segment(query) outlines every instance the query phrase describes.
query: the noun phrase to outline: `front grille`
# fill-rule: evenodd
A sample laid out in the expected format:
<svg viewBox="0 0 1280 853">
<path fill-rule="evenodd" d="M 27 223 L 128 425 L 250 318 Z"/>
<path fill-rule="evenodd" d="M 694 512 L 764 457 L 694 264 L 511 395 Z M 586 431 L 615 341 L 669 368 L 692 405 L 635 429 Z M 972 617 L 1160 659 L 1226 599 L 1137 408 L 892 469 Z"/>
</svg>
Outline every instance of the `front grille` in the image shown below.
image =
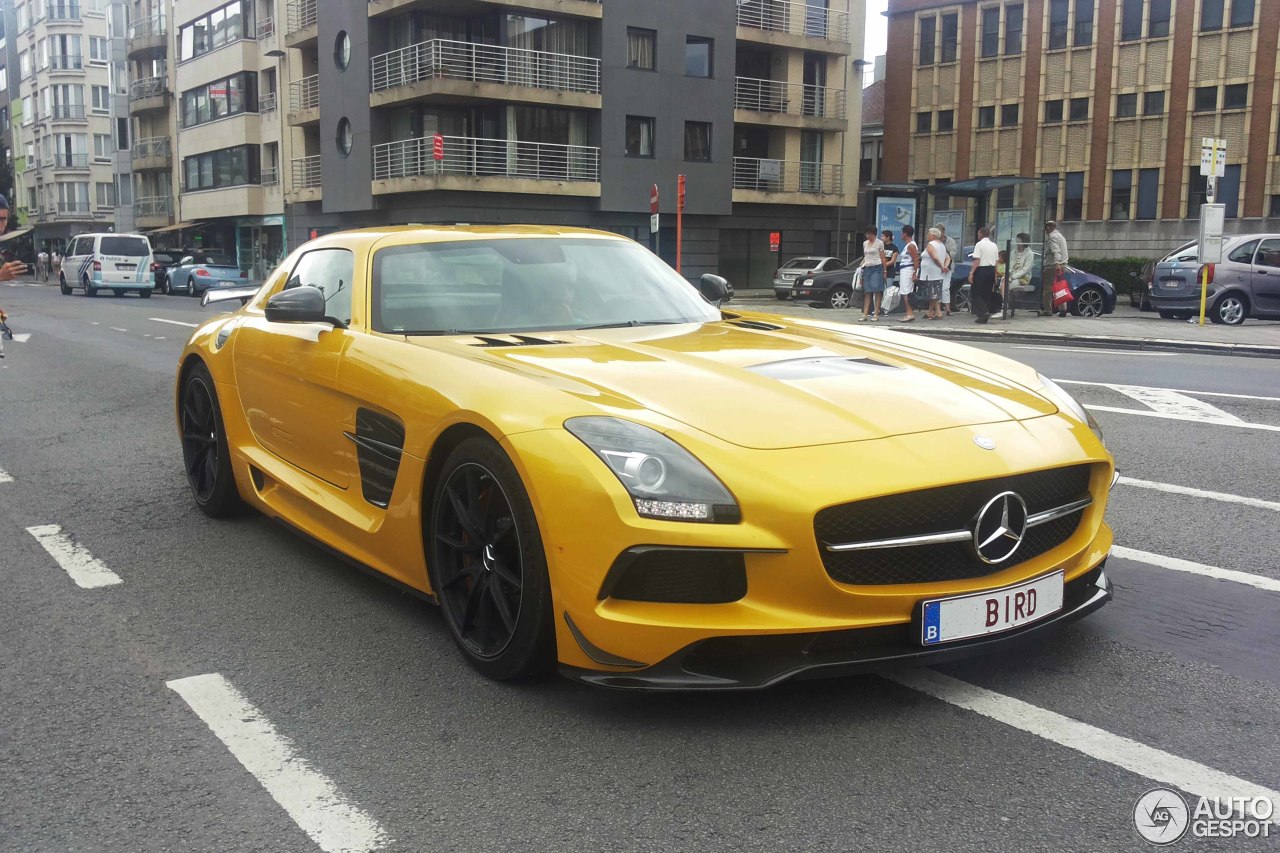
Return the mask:
<svg viewBox="0 0 1280 853">
<path fill-rule="evenodd" d="M 932 534 L 971 528 L 979 511 L 994 496 L 1005 491 L 1017 492 L 1025 501 L 1030 515 L 1063 506 L 1087 495 L 1091 467 L 1086 464 L 886 496 L 822 509 L 815 517 L 815 531 L 822 559 L 829 576 L 841 583 L 863 585 L 909 584 L 975 578 L 1019 564 L 1049 551 L 1069 538 L 1080 524 L 1083 510 L 1029 529 L 1011 561 L 994 567 L 977 558 L 970 541 L 847 552 L 829 552 L 824 545 Z"/>
<path fill-rule="evenodd" d="M 698 549 L 659 549 L 623 552 L 606 581 L 606 595 L 616 599 L 670 603 L 726 603 L 739 600 L 746 594 L 747 588 L 744 557 L 741 553 Z"/>
</svg>

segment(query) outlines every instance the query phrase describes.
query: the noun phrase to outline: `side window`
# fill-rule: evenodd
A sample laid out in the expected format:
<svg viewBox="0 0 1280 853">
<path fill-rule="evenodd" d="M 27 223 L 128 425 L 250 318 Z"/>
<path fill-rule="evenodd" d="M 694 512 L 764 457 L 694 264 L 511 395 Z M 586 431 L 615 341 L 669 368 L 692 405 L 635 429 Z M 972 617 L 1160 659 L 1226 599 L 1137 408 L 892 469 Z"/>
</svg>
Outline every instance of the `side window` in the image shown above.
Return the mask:
<svg viewBox="0 0 1280 853">
<path fill-rule="evenodd" d="M 1280 239 L 1273 238 L 1264 240 L 1258 250 L 1254 263 L 1257 266 L 1262 266 L 1280 269 Z"/>
<path fill-rule="evenodd" d="M 324 292 L 328 314 L 345 322 L 351 322 L 351 295 L 354 270 L 354 255 L 347 249 L 321 249 L 308 252 L 301 257 L 285 285 L 285 289 L 303 286 L 315 287 Z"/>
<path fill-rule="evenodd" d="M 180 260 L 179 265 L 184 266 L 190 265 L 194 263 L 193 256 L 188 255 L 184 257 Z"/>
<path fill-rule="evenodd" d="M 70 254 L 74 256 L 81 256 L 90 253 L 87 245 L 88 241 L 84 238 L 76 238 L 73 242 Z"/>
<path fill-rule="evenodd" d="M 1240 245 L 1228 255 L 1228 260 L 1246 265 L 1251 263 L 1259 241 L 1253 240 Z"/>
</svg>

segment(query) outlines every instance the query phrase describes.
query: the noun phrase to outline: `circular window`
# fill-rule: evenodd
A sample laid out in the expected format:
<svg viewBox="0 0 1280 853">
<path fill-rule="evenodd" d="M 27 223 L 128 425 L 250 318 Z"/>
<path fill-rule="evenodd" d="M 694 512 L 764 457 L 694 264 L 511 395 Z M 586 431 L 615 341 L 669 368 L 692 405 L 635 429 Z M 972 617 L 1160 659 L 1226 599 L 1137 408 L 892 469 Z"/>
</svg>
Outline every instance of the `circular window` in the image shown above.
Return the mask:
<svg viewBox="0 0 1280 853">
<path fill-rule="evenodd" d="M 336 141 L 340 152 L 345 159 L 351 152 L 353 144 L 353 135 L 350 121 L 346 117 L 342 117 L 338 123 L 337 128 Z"/>
<path fill-rule="evenodd" d="M 339 32 L 335 41 L 334 56 L 335 63 L 339 70 L 346 70 L 349 64 L 351 56 L 351 42 L 347 32 L 344 30 Z"/>
</svg>

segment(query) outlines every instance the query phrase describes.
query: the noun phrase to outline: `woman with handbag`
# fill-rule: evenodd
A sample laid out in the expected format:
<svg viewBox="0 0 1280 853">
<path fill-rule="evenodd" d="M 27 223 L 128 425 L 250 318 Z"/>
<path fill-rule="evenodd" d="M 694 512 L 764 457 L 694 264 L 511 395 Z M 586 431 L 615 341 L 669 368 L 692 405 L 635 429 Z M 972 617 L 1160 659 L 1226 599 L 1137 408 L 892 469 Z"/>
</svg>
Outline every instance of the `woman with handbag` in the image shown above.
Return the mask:
<svg viewBox="0 0 1280 853">
<path fill-rule="evenodd" d="M 914 228 L 910 225 L 904 225 L 901 231 L 903 242 L 903 247 L 898 256 L 899 285 L 904 305 L 905 316 L 899 320 L 904 323 L 915 321 L 916 317 L 912 304 L 915 280 L 919 269 L 921 257 L 918 246 L 914 240 Z"/>
<path fill-rule="evenodd" d="M 875 226 L 869 226 L 865 232 L 866 240 L 863 245 L 863 259 L 861 270 L 864 295 L 864 313 L 858 322 L 864 322 L 868 320 L 878 321 L 885 284 L 884 271 L 884 245 L 878 238 Z"/>
<path fill-rule="evenodd" d="M 921 256 L 915 288 L 922 299 L 928 300 L 927 318 L 933 320 L 942 316 L 941 297 L 944 276 L 944 272 L 950 268 L 950 258 L 945 244 L 941 240 L 941 231 L 935 227 L 928 230 L 928 241 Z"/>
</svg>

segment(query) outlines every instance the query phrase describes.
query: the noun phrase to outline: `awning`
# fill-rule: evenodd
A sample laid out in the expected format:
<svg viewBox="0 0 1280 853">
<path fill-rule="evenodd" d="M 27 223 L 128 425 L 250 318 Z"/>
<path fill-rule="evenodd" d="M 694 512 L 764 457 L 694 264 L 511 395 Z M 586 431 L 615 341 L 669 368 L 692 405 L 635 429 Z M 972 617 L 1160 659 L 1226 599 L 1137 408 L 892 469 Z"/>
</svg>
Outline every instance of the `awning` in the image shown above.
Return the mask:
<svg viewBox="0 0 1280 853">
<path fill-rule="evenodd" d="M 32 231 L 34 226 L 27 226 L 29 227 L 19 228 L 0 237 L 0 243 L 14 239 L 24 235 Z"/>
<path fill-rule="evenodd" d="M 186 221 L 151 230 L 148 233 L 152 234 L 185 230 L 197 227 L 202 223 Z"/>
</svg>

